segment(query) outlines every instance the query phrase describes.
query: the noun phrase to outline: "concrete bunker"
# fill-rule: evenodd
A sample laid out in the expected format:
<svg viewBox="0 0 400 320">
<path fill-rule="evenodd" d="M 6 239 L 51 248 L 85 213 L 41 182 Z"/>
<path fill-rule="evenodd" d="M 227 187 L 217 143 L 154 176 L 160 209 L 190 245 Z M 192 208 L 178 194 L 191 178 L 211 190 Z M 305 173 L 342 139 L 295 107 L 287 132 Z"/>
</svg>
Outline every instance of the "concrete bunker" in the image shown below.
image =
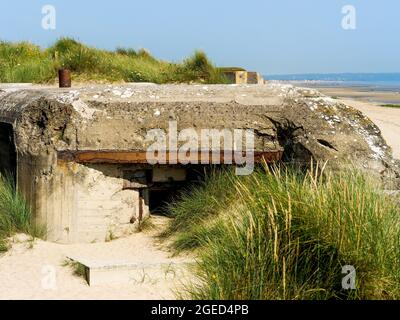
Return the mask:
<svg viewBox="0 0 400 320">
<path fill-rule="evenodd" d="M 152 130 L 168 131 L 170 121 L 175 122 L 180 133 L 187 129 L 198 134 L 202 129 L 229 130 L 253 130 L 254 142 L 250 150 L 254 153 L 254 162 L 273 162 L 281 160 L 284 150 L 287 160 L 328 162 L 332 168 L 339 167 L 351 157 L 361 166 L 381 175 L 400 177 L 393 168 L 391 155 L 376 127 L 360 113 L 344 105 L 309 90 L 271 84 L 262 86 L 240 85 L 171 85 L 131 84 L 120 86 L 87 86 L 73 90 L 49 88 L 37 88 L 0 90 L 0 168 L 2 172 L 9 171 L 14 175 L 18 191 L 23 195 L 32 210 L 35 222 L 47 228 L 47 240 L 62 243 L 72 243 L 102 241 L 130 234 L 136 230 L 136 223 L 152 213 L 156 214 L 177 190 L 201 179 L 203 170 L 212 164 L 185 164 L 168 162 L 161 164 L 150 164 L 146 156 L 149 145 L 145 135 Z M 222 161 L 226 151 L 235 151 L 218 146 L 210 148 Z M 168 148 L 168 152 L 174 152 L 176 148 Z"/>
<path fill-rule="evenodd" d="M 257 133 L 252 150 L 256 162 L 280 160 L 282 149 L 272 137 L 273 133 L 272 123 L 264 118 L 265 110 L 277 108 L 275 94 L 269 93 L 259 101 L 246 105 L 239 101 L 231 101 L 237 92 L 237 88 L 228 86 L 199 86 L 195 85 L 161 86 L 146 84 L 136 85 L 83 87 L 76 90 L 48 88 L 27 88 L 15 90 L 0 90 L 0 145 L 1 159 L 0 166 L 2 173 L 11 172 L 15 180 L 17 189 L 26 200 L 32 211 L 35 222 L 47 229 L 47 240 L 62 243 L 99 242 L 131 234 L 136 231 L 138 222 L 152 214 L 163 214 L 163 206 L 181 190 L 202 180 L 204 172 L 216 164 L 207 161 L 183 163 L 170 161 L 161 164 L 150 164 L 146 156 L 149 145 L 145 135 L 152 130 L 170 131 L 170 121 L 176 122 L 178 133 L 187 129 L 200 133 L 202 129 L 229 130 L 237 129 L 242 130 L 255 129 Z M 225 153 L 233 150 L 212 144 L 208 156 L 216 156 L 223 165 Z M 244 87 L 238 99 L 252 94 L 253 89 Z M 172 147 L 167 147 L 168 157 L 178 150 Z M 195 149 L 193 154 L 204 156 L 201 149 Z"/>
</svg>

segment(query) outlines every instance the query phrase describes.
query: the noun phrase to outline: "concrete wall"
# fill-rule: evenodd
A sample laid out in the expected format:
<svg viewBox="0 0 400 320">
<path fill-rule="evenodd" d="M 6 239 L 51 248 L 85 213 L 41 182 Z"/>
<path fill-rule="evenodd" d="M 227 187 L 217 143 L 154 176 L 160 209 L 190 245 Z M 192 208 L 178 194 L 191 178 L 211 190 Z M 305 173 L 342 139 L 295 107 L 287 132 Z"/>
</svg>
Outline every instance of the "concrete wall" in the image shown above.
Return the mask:
<svg viewBox="0 0 400 320">
<path fill-rule="evenodd" d="M 246 84 L 247 82 L 247 72 L 245 71 L 237 71 L 236 74 L 236 84 Z"/>
<path fill-rule="evenodd" d="M 103 241 L 108 238 L 119 237 L 130 234 L 134 231 L 135 226 L 132 222 L 139 218 L 139 191 L 130 189 L 126 190 L 123 189 L 123 178 L 122 174 L 125 167 L 107 164 L 108 165 L 96 165 L 89 167 L 78 165 L 78 174 L 74 176 L 75 208 L 77 223 L 75 237 L 78 241 Z M 146 207 L 144 215 L 149 214 L 147 205 Z"/>
<path fill-rule="evenodd" d="M 257 72 L 247 72 L 247 84 L 264 84 L 264 80 L 261 75 Z"/>
<path fill-rule="evenodd" d="M 227 71 L 223 73 L 229 81 L 230 82 L 234 84 L 247 84 L 247 72 L 245 71 Z"/>
<path fill-rule="evenodd" d="M 30 204 L 35 215 L 35 222 L 39 225 L 46 227 L 47 231 L 47 240 L 61 243 L 102 242 L 117 237 L 125 236 L 133 232 L 137 226 L 139 211 L 139 190 L 124 190 L 123 175 L 123 170 L 132 169 L 138 169 L 138 166 L 124 166 L 109 164 L 87 166 L 69 162 L 54 162 L 52 157 L 45 159 L 31 159 L 20 155 L 18 165 L 18 188 Z M 143 217 L 149 215 L 148 198 L 143 201 Z M 144 193 L 145 199 L 148 194 Z"/>
<path fill-rule="evenodd" d="M 264 81 L 262 77 L 258 72 L 238 71 L 228 71 L 223 73 L 226 76 L 230 83 L 235 84 L 264 84 Z"/>
<path fill-rule="evenodd" d="M 175 168 L 170 166 L 168 167 L 155 167 L 153 170 L 153 182 L 163 182 L 176 181 L 181 182 L 186 180 L 186 169 L 184 168 Z"/>
</svg>

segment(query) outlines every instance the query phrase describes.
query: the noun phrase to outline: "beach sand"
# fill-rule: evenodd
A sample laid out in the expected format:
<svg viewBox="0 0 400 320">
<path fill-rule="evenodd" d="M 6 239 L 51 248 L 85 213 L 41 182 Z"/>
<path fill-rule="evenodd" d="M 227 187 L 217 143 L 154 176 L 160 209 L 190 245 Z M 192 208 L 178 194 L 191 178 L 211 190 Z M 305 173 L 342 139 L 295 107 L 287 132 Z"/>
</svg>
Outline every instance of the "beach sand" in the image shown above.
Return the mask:
<svg viewBox="0 0 400 320">
<path fill-rule="evenodd" d="M 316 87 L 316 89 L 323 93 L 332 97 L 336 97 L 346 99 L 350 99 L 368 103 L 379 104 L 377 105 L 392 104 L 400 104 L 400 92 L 396 91 L 387 91 L 371 90 L 370 88 L 366 87 Z"/>
<path fill-rule="evenodd" d="M 161 263 L 184 263 L 193 261 L 190 257 L 174 257 L 158 242 L 154 232 L 138 233 L 126 238 L 120 239 L 105 243 L 63 245 L 36 240 L 33 246 L 28 240 L 26 235 L 13 236 L 14 242 L 11 249 L 0 257 L 0 299 L 5 300 L 27 299 L 32 300 L 41 299 L 50 300 L 54 299 L 71 300 L 101 299 L 110 300 L 135 300 L 176 299 L 176 294 L 187 279 L 169 275 L 165 278 L 158 279 L 144 278 L 139 282 L 131 282 L 124 284 L 102 285 L 90 287 L 84 279 L 74 275 L 71 267 L 64 265 L 67 257 L 74 256 L 84 257 L 87 259 L 115 261 L 145 262 L 154 264 Z"/>
</svg>

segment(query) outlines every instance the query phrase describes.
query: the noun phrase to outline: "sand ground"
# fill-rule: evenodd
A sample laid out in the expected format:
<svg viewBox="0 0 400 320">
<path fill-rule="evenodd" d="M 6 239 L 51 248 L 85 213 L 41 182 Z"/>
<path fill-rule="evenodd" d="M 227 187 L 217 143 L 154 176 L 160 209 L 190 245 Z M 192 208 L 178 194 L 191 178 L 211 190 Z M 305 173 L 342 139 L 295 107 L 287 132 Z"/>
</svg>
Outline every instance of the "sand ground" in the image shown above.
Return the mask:
<svg viewBox="0 0 400 320">
<path fill-rule="evenodd" d="M 339 98 L 355 100 L 373 104 L 381 105 L 390 104 L 400 104 L 400 92 L 394 91 L 387 91 L 371 90 L 370 88 L 366 87 L 316 87 L 319 91 L 323 93 L 332 97 L 339 97 Z"/>
<path fill-rule="evenodd" d="M 73 255 L 92 259 L 112 261 L 134 261 L 157 263 L 178 263 L 191 261 L 190 257 L 171 257 L 171 253 L 166 250 L 165 245 L 160 244 L 155 236 L 155 231 L 150 232 L 138 233 L 126 238 L 106 243 L 70 245 L 62 245 L 36 240 L 33 244 L 23 235 L 18 235 L 13 238 L 14 243 L 10 251 L 0 257 L 0 299 L 44 299 L 48 300 L 55 299 L 104 299 L 109 300 L 116 299 L 123 300 L 128 299 L 132 300 L 175 299 L 182 285 L 187 282 L 187 279 L 181 278 L 152 279 L 146 278 L 139 282 L 133 283 L 89 287 L 85 280 L 74 275 L 72 268 L 64 265 L 67 256 Z"/>
</svg>

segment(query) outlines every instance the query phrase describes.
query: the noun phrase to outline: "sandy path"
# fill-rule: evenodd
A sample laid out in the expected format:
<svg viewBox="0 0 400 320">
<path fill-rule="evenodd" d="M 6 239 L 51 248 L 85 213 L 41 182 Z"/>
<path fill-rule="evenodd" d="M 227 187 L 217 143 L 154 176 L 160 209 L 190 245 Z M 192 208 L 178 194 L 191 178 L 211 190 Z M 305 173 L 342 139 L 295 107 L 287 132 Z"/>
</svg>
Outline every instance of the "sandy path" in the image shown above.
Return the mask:
<svg viewBox="0 0 400 320">
<path fill-rule="evenodd" d="M 393 150 L 394 157 L 400 160 L 400 108 L 393 108 L 383 107 L 376 104 L 361 101 L 346 99 L 342 99 L 341 101 L 346 104 L 355 108 L 361 111 L 366 115 L 379 127 L 382 132 L 382 134 L 389 146 L 391 146 Z"/>
<path fill-rule="evenodd" d="M 179 263 L 191 260 L 186 257 L 171 257 L 170 253 L 160 247 L 153 235 L 153 233 L 139 233 L 126 238 L 106 243 L 70 245 L 61 245 L 38 240 L 31 249 L 29 242 L 15 243 L 10 251 L 0 257 L 0 299 L 140 299 L 175 299 L 175 295 L 184 280 L 180 278 L 160 280 L 147 279 L 139 283 L 128 283 L 124 285 L 110 285 L 94 287 L 89 287 L 84 279 L 73 275 L 72 269 L 62 265 L 68 255 L 79 256 L 106 261 L 150 261 L 154 263 L 163 262 Z"/>
</svg>

